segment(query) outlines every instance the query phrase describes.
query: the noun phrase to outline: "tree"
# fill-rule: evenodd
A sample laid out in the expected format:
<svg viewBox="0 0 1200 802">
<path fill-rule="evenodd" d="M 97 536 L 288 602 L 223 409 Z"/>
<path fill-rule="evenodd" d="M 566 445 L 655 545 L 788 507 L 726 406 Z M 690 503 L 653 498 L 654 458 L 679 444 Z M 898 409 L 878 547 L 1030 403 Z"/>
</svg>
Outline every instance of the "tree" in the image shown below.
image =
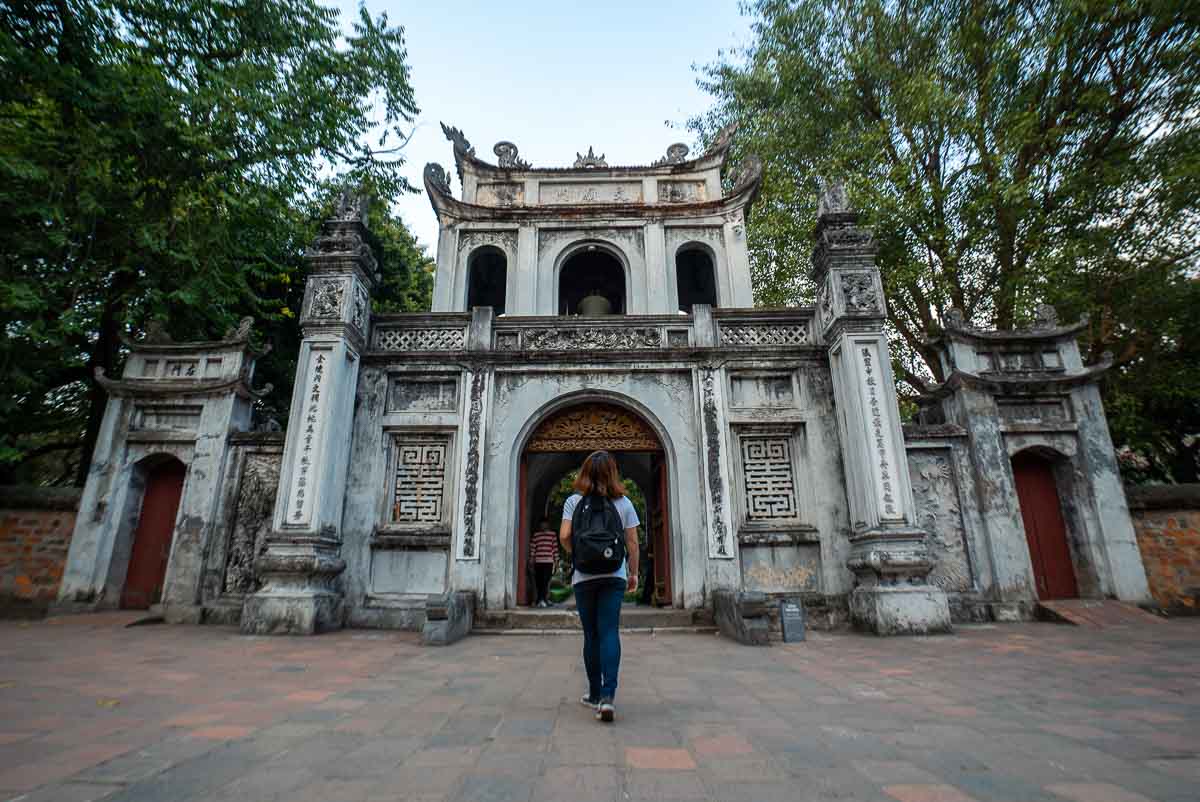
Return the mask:
<svg viewBox="0 0 1200 802">
<path fill-rule="evenodd" d="M 31 480 L 83 483 L 104 411 L 105 393 L 92 379 L 95 368 L 118 374 L 124 351 L 122 337 L 137 337 L 155 319 L 177 339 L 212 338 L 247 313 L 267 324 L 269 339 L 295 337 L 293 311 L 303 286 L 301 254 L 315 232 L 313 212 L 325 201 L 330 180 L 369 184 L 384 201 L 410 188 L 400 172 L 402 136 L 417 114 L 407 66 L 402 29 L 360 10 L 349 34 L 343 36 L 337 10 L 304 0 L 0 0 L 0 327 L 0 373 L 9 392 L 0 401 L 0 481 Z M 388 219 L 394 230 L 381 241 L 396 250 L 391 266 L 417 265 L 410 236 L 395 233 L 400 222 Z M 396 303 L 415 303 L 420 293 L 418 287 Z M 407 278 L 390 274 L 385 281 L 404 286 Z"/>
<path fill-rule="evenodd" d="M 1195 389 L 1200 383 L 1200 363 L 1187 358 L 1185 315 L 1196 316 L 1182 298 L 1194 298 L 1200 227 L 1200 14 L 1186 4 L 1155 2 L 924 0 L 759 0 L 750 5 L 756 38 L 746 50 L 707 67 L 700 82 L 716 99 L 709 113 L 691 122 L 704 138 L 733 120 L 740 124 L 739 152 L 757 152 L 766 162 L 766 183 L 748 230 L 757 302 L 783 305 L 811 298 L 809 248 L 819 176 L 845 176 L 852 200 L 876 230 L 903 392 L 919 392 L 944 376 L 926 341 L 953 307 L 977 325 L 1011 328 L 1029 319 L 1038 303 L 1050 302 L 1066 320 L 1086 315 L 1091 322 L 1082 345 L 1091 361 L 1112 350 L 1118 366 L 1105 394 L 1132 397 L 1133 419 L 1114 419 L 1118 442 L 1140 426 L 1142 441 L 1171 437 L 1140 416 L 1150 411 L 1142 376 L 1152 373 L 1175 389 L 1187 427 L 1176 435 L 1200 432 Z"/>
</svg>

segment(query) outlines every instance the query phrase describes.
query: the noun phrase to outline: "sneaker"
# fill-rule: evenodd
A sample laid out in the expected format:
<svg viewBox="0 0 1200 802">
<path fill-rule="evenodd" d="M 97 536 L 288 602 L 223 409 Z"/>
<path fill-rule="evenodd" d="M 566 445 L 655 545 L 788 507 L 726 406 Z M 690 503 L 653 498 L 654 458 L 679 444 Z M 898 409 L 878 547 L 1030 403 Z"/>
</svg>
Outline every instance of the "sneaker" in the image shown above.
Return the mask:
<svg viewBox="0 0 1200 802">
<path fill-rule="evenodd" d="M 589 694 L 586 694 L 581 697 L 580 701 L 583 705 L 593 709 L 596 709 L 600 703 L 600 699 L 593 697 Z"/>
<path fill-rule="evenodd" d="M 597 706 L 596 715 L 597 719 L 606 723 L 610 723 L 614 720 L 615 714 L 615 710 L 612 699 L 607 698 L 602 698 Z"/>
</svg>

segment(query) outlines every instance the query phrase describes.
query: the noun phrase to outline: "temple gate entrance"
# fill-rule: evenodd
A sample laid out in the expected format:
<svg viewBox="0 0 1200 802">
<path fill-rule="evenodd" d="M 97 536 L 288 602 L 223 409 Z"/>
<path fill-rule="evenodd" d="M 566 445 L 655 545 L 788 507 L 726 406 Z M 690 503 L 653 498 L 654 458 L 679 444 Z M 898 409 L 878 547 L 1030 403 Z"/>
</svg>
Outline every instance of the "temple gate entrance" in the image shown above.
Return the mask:
<svg viewBox="0 0 1200 802">
<path fill-rule="evenodd" d="M 1011 458 L 1015 483 L 1039 598 L 1045 600 L 1075 598 L 1079 595 L 1056 481 L 1051 463 L 1034 453 L 1022 452 Z"/>
<path fill-rule="evenodd" d="M 133 537 L 132 550 L 119 607 L 126 609 L 145 609 L 161 600 L 166 570 L 187 466 L 176 459 L 170 459 L 153 468 L 147 478 L 139 520 Z"/>
<path fill-rule="evenodd" d="M 639 602 L 661 606 L 671 606 L 672 598 L 668 467 L 662 443 L 652 428 L 637 414 L 615 404 L 588 402 L 554 412 L 541 422 L 531 436 L 521 455 L 519 485 L 519 515 L 516 542 L 517 578 L 516 603 L 523 606 L 532 603 L 534 591 L 529 565 L 529 536 L 543 516 L 551 517 L 551 528 L 557 532 L 560 522 L 551 508 L 553 492 L 564 476 L 579 468 L 587 454 L 599 449 L 609 450 L 616 460 L 622 477 L 635 483 L 645 497 L 645 514 L 641 526 L 645 533 L 645 545 L 642 551 L 642 578 L 651 586 L 638 594 Z"/>
</svg>

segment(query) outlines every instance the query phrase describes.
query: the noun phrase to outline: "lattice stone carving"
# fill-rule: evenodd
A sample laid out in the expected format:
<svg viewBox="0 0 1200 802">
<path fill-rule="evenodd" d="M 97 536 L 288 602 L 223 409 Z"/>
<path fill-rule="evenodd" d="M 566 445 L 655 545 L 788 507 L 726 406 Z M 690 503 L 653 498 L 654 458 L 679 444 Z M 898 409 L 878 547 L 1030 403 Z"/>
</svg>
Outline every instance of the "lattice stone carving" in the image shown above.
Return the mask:
<svg viewBox="0 0 1200 802">
<path fill-rule="evenodd" d="M 787 436 L 742 436 L 741 441 L 745 503 L 748 521 L 776 521 L 782 519 L 795 519 L 797 515 L 795 480 L 791 454 L 791 442 Z"/>
<path fill-rule="evenodd" d="M 465 330 L 461 328 L 431 328 L 419 329 L 397 328 L 382 328 L 374 330 L 373 349 L 383 351 L 445 351 L 462 350 L 465 346 Z"/>
<path fill-rule="evenodd" d="M 809 333 L 807 324 L 734 324 L 720 326 L 722 345 L 744 346 L 757 346 L 761 345 L 780 346 L 805 345 L 809 343 Z"/>
<path fill-rule="evenodd" d="M 395 461 L 392 512 L 392 522 L 410 524 L 442 523 L 449 444 L 449 435 L 411 434 L 395 435 Z"/>
</svg>

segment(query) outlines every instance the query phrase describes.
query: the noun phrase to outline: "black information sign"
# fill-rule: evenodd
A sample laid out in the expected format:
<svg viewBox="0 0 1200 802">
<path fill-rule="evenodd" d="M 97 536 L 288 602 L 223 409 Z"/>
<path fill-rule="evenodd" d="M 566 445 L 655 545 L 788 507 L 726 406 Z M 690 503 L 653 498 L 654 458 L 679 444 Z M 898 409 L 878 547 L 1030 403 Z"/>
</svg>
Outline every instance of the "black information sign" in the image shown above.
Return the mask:
<svg viewBox="0 0 1200 802">
<path fill-rule="evenodd" d="M 799 600 L 785 599 L 780 601 L 780 618 L 782 629 L 782 636 L 784 643 L 805 641 L 805 623 L 804 610 L 802 604 Z"/>
</svg>

